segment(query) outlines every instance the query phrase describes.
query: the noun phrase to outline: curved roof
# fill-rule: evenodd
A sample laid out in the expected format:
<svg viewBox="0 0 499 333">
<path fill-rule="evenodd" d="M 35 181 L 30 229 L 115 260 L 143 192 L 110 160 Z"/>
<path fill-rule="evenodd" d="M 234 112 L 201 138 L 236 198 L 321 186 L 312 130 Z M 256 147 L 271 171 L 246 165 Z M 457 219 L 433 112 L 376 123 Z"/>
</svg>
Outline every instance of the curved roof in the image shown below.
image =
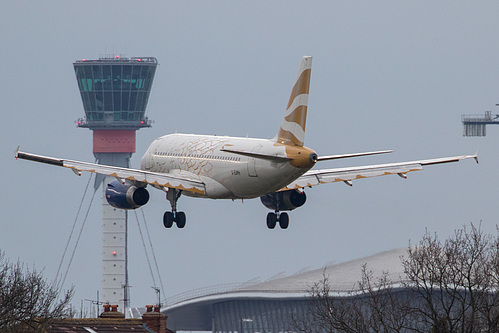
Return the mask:
<svg viewBox="0 0 499 333">
<path fill-rule="evenodd" d="M 203 290 L 198 290 L 184 294 L 183 299 L 169 299 L 168 305 L 160 311 L 169 316 L 168 325 L 169 329 L 196 330 L 203 330 L 211 326 L 212 310 L 212 305 L 223 301 L 249 299 L 278 299 L 282 300 L 301 299 L 309 297 L 309 292 L 313 285 L 319 282 L 326 276 L 329 280 L 331 291 L 336 293 L 340 296 L 356 289 L 357 283 L 362 277 L 362 267 L 365 263 L 368 269 L 372 271 L 374 277 L 382 276 L 383 272 L 388 272 L 388 278 L 393 282 L 400 282 L 403 275 L 403 268 L 400 258 L 407 255 L 406 249 L 394 249 L 363 258 L 327 266 L 317 269 L 293 275 L 264 282 L 219 288 L 215 287 Z"/>
<path fill-rule="evenodd" d="M 367 268 L 373 271 L 373 276 L 381 276 L 383 271 L 388 272 L 389 278 L 393 281 L 399 281 L 403 273 L 400 257 L 406 255 L 406 249 L 396 249 L 376 254 L 368 257 L 332 265 L 302 273 L 257 284 L 233 290 L 233 292 L 238 292 L 249 291 L 257 293 L 269 292 L 290 293 L 308 293 L 313 285 L 322 280 L 324 276 L 328 277 L 330 285 L 332 291 L 341 293 L 350 291 L 356 288 L 356 283 L 362 279 L 361 272 L 362 265 L 367 264 Z"/>
</svg>

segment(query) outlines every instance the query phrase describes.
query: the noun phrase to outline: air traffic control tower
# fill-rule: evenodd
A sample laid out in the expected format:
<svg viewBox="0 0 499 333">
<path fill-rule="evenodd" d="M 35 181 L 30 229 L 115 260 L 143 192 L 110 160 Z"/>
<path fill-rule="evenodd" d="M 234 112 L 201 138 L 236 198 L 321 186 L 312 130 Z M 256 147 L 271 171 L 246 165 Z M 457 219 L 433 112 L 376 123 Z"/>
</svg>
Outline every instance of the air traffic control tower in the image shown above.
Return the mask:
<svg viewBox="0 0 499 333">
<path fill-rule="evenodd" d="M 136 131 L 142 128 L 151 126 L 151 121 L 145 116 L 145 112 L 158 62 L 155 57 L 136 57 L 128 58 L 113 55 L 99 58 L 98 60 L 78 60 L 73 63 L 86 117 L 78 119 L 77 126 L 83 128 L 87 128 L 93 131 L 93 152 L 99 164 L 103 164 L 130 168 L 130 158 L 136 150 Z M 100 300 L 105 303 L 123 305 L 123 312 L 129 307 L 129 299 L 127 265 L 127 211 L 111 207 L 105 198 L 105 191 L 107 184 L 116 178 L 99 176 L 95 180 L 95 190 L 103 183 L 103 210 L 102 225 L 103 231 L 102 270 L 102 291 Z"/>
</svg>

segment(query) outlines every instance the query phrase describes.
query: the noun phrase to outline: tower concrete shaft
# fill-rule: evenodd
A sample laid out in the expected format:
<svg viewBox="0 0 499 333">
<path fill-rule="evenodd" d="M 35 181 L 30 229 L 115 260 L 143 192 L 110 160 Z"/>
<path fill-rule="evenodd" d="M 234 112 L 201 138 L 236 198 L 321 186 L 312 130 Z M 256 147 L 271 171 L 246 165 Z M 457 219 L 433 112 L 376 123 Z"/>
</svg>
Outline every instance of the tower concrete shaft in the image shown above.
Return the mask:
<svg viewBox="0 0 499 333">
<path fill-rule="evenodd" d="M 107 184 L 116 179 L 114 177 L 100 176 L 96 178 L 94 186 L 97 190 L 102 183 L 103 196 L 102 203 L 102 298 L 103 302 L 111 304 L 122 305 L 125 310 L 130 307 L 130 302 L 128 272 L 128 212 L 111 206 L 106 199 L 106 193 Z M 130 164 L 131 153 L 94 153 L 100 164 L 111 165 L 129 168 Z"/>
</svg>

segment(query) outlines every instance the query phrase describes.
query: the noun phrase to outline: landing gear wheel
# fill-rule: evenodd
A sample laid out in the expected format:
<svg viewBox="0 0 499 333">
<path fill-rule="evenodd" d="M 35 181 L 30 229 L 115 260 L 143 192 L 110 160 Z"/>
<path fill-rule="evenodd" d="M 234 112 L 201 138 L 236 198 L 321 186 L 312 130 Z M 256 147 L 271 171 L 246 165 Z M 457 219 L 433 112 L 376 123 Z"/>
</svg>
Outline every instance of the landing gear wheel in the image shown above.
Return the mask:
<svg viewBox="0 0 499 333">
<path fill-rule="evenodd" d="M 164 214 L 163 221 L 166 228 L 171 228 L 174 222 L 176 223 L 178 228 L 184 228 L 186 224 L 186 216 L 184 212 L 177 212 L 177 202 L 181 195 L 183 191 L 173 188 L 168 188 L 166 195 L 167 200 L 170 202 L 172 209 Z"/>
<path fill-rule="evenodd" d="M 289 225 L 289 218 L 288 214 L 284 212 L 285 213 L 281 213 L 278 219 L 281 229 L 287 229 Z"/>
<path fill-rule="evenodd" d="M 277 219 L 277 215 L 275 213 L 269 212 L 267 216 L 267 225 L 269 229 L 274 229 L 276 227 Z"/>
<path fill-rule="evenodd" d="M 166 228 L 170 228 L 173 226 L 174 220 L 174 214 L 171 212 L 168 211 L 164 213 L 163 219 L 163 223 L 165 227 Z"/>
<path fill-rule="evenodd" d="M 177 212 L 176 217 L 175 215 L 175 220 L 178 228 L 184 228 L 186 224 L 186 216 L 184 212 Z"/>
</svg>

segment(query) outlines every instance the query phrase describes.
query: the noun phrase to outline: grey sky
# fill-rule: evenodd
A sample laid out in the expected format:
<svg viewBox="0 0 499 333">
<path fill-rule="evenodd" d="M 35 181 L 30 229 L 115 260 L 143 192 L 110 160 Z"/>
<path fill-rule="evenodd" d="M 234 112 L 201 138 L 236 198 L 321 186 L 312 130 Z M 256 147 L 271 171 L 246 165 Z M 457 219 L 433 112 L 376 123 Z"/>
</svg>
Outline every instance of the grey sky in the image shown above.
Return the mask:
<svg viewBox="0 0 499 333">
<path fill-rule="evenodd" d="M 497 145 L 499 129 L 489 126 L 486 138 L 462 138 L 461 113 L 499 112 L 494 105 L 499 102 L 499 3 L 495 1 L 312 1 L 208 1 L 2 1 L 0 13 L 1 101 L 4 118 L 0 125 L 0 160 L 4 176 L 0 205 L 1 218 L 0 247 L 9 258 L 36 265 L 51 280 L 54 276 L 89 176 L 76 177 L 70 170 L 14 160 L 13 153 L 17 145 L 29 152 L 93 162 L 91 131 L 75 128 L 74 120 L 84 115 L 72 65 L 75 60 L 109 54 L 156 57 L 160 62 L 146 114 L 155 121 L 152 128 L 137 132 L 137 151 L 132 162 L 136 168 L 150 141 L 162 135 L 177 132 L 272 138 L 276 135 L 302 55 L 314 55 L 307 127 L 306 144 L 322 155 L 394 148 L 393 154 L 322 163 L 319 168 L 414 160 L 479 152 L 480 165 L 471 161 L 431 167 L 409 175 L 407 181 L 395 176 L 357 181 L 352 188 L 341 184 L 330 184 L 307 190 L 307 204 L 291 213 L 289 230 L 268 230 L 265 224 L 267 209 L 257 200 L 241 202 L 204 200 L 182 197 L 178 207 L 187 213 L 187 228 L 166 230 L 162 225 L 162 213 L 170 207 L 162 192 L 151 189 L 152 201 L 143 208 L 153 240 L 165 288 L 164 294 L 169 296 L 199 287 L 247 280 L 259 276 L 264 280 L 281 271 L 291 274 L 308 265 L 315 269 L 329 262 L 339 262 L 398 247 L 420 239 L 426 228 L 444 238 L 469 221 L 480 223 L 486 232 L 495 232 L 499 177 Z M 75 305 L 83 298 L 94 298 L 101 281 L 101 192 L 98 193 L 67 280 L 76 286 Z M 130 219 L 130 277 L 132 305 L 140 307 L 156 300 L 133 212 Z"/>
</svg>

